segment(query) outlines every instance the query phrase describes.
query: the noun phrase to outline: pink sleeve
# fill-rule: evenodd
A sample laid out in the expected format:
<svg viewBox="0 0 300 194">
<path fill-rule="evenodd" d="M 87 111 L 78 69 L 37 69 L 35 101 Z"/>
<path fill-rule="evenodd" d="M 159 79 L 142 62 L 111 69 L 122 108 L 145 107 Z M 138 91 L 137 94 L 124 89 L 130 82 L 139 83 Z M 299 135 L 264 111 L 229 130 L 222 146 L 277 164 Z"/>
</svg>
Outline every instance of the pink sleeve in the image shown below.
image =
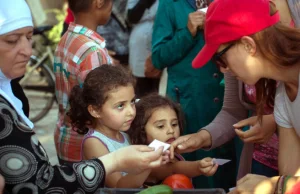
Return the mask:
<svg viewBox="0 0 300 194">
<path fill-rule="evenodd" d="M 248 114 L 247 110 L 240 101 L 239 96 L 239 84 L 238 80 L 229 73 L 225 73 L 224 77 L 225 81 L 225 89 L 223 106 L 221 110 L 213 121 L 208 125 L 202 128 L 208 131 L 211 135 L 212 139 L 212 145 L 210 149 L 212 149 L 222 145 L 230 140 L 235 136 L 235 132 L 233 126 L 236 123 L 242 120 L 247 118 Z"/>
</svg>

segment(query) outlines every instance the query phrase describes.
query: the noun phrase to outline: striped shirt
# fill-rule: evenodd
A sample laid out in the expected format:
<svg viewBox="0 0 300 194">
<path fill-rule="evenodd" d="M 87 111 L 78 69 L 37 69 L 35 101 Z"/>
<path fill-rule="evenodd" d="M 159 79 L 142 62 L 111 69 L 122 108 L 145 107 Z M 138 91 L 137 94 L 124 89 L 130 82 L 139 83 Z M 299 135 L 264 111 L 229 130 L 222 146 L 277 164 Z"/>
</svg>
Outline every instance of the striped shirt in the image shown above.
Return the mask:
<svg viewBox="0 0 300 194">
<path fill-rule="evenodd" d="M 93 69 L 103 64 L 111 64 L 112 62 L 105 47 L 105 40 L 97 33 L 83 26 L 72 23 L 70 23 L 68 30 L 64 35 L 60 41 L 55 52 L 54 66 L 54 70 L 56 82 L 56 95 L 59 107 L 59 115 L 56 127 L 55 136 L 55 143 L 58 156 L 60 159 L 73 162 L 80 161 L 81 157 L 80 153 L 83 136 L 79 135 L 72 129 L 66 114 L 69 108 L 69 95 L 72 89 L 76 85 L 82 85 L 87 74 Z"/>
</svg>

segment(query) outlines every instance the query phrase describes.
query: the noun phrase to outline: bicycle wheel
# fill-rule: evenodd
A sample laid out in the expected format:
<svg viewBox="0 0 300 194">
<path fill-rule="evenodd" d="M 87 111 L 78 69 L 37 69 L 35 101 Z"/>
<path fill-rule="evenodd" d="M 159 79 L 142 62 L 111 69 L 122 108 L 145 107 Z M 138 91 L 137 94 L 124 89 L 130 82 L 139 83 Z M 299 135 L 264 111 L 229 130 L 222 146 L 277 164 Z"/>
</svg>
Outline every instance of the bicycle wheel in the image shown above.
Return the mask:
<svg viewBox="0 0 300 194">
<path fill-rule="evenodd" d="M 31 74 L 27 77 L 23 78 L 20 83 L 29 101 L 30 110 L 29 117 L 32 122 L 36 122 L 40 120 L 50 111 L 55 100 L 56 99 L 55 94 L 55 87 L 54 74 L 47 65 L 44 60 L 40 65 L 33 69 L 31 69 L 31 65 L 28 65 L 28 73 Z"/>
</svg>

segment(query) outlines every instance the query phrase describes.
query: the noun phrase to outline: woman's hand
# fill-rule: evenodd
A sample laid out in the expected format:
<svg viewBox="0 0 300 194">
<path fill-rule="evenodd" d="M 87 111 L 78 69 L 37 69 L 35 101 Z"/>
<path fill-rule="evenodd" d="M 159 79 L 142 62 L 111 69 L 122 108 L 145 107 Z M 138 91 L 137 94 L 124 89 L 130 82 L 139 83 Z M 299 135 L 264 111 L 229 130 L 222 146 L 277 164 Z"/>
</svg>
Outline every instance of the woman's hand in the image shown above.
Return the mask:
<svg viewBox="0 0 300 194">
<path fill-rule="evenodd" d="M 228 194 L 273 194 L 276 188 L 276 184 L 279 177 L 269 178 L 264 176 L 252 174 L 248 174 L 237 182 L 237 187 Z"/>
<path fill-rule="evenodd" d="M 235 130 L 236 134 L 240 137 L 241 140 L 247 143 L 265 143 L 270 140 L 270 139 L 276 130 L 276 125 L 273 114 L 269 115 L 264 115 L 262 119 L 262 124 L 259 123 L 256 116 L 243 120 L 232 126 L 236 129 Z M 251 126 L 249 130 L 245 131 L 240 130 L 246 126 Z"/>
<path fill-rule="evenodd" d="M 202 175 L 209 176 L 211 176 L 215 174 L 218 168 L 218 165 L 213 163 L 213 159 L 208 157 L 206 158 L 205 158 L 199 161 L 199 169 Z"/>
<path fill-rule="evenodd" d="M 171 159 L 174 159 L 174 154 L 175 150 L 177 153 L 185 153 L 192 152 L 199 149 L 203 147 L 210 147 L 212 142 L 211 141 L 211 136 L 209 132 L 205 130 L 200 130 L 199 132 L 183 136 L 182 136 L 178 138 L 173 142 L 172 142 L 170 150 L 170 155 Z"/>
<path fill-rule="evenodd" d="M 163 147 L 159 148 L 158 150 L 154 151 L 154 149 L 147 146 L 141 145 L 134 145 L 123 148 L 122 148 L 114 152 L 115 154 L 115 159 L 118 171 L 121 171 L 131 173 L 135 173 L 135 174 L 143 172 L 145 170 L 155 168 L 160 166 L 169 162 L 169 151 L 163 153 Z"/>
<path fill-rule="evenodd" d="M 188 22 L 187 26 L 189 30 L 193 37 L 195 36 L 198 30 L 199 29 L 203 29 L 205 21 L 205 13 L 200 11 L 197 11 L 190 13 L 188 17 Z"/>
</svg>

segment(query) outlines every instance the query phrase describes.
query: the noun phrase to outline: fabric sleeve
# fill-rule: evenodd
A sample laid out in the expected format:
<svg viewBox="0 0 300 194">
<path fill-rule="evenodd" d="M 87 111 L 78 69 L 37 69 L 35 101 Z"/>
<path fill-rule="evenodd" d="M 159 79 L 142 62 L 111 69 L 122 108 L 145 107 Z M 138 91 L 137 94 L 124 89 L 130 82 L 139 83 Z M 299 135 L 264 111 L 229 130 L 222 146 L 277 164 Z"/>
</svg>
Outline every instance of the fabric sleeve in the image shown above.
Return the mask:
<svg viewBox="0 0 300 194">
<path fill-rule="evenodd" d="M 165 0 L 159 2 L 158 10 L 156 16 L 153 29 L 152 40 L 152 61 L 155 68 L 160 69 L 171 66 L 177 63 L 184 58 L 187 54 L 194 46 L 198 41 L 195 41 L 195 38 L 191 34 L 186 25 L 182 28 L 178 29 L 174 29 L 174 25 L 172 22 L 175 18 L 175 13 L 172 8 L 172 4 Z"/>
<path fill-rule="evenodd" d="M 106 52 L 105 50 L 97 49 L 97 50 L 92 52 L 88 54 L 80 64 L 79 69 L 79 70 L 77 73 L 77 78 L 79 85 L 82 85 L 88 73 L 95 68 L 100 66 L 104 64 L 108 64 L 109 62 L 106 57 Z"/>
<path fill-rule="evenodd" d="M 4 99 L 0 97 L 0 127 L 1 131 L 0 152 L 0 174 L 5 178 L 6 184 L 6 190 L 10 193 L 95 193 L 97 189 L 104 186 L 105 176 L 105 170 L 101 161 L 97 159 L 89 160 L 73 164 L 72 166 L 64 165 L 66 166 L 52 166 L 49 161 L 48 157 L 45 150 L 38 140 L 34 132 L 22 122 L 15 111 Z"/>
<path fill-rule="evenodd" d="M 284 128 L 293 128 L 293 126 L 290 119 L 288 115 L 284 93 L 284 87 L 283 83 L 280 83 L 276 91 L 275 101 L 274 112 L 274 116 L 276 124 Z"/>
<path fill-rule="evenodd" d="M 248 110 L 244 107 L 240 101 L 239 97 L 239 93 L 238 80 L 229 73 L 225 73 L 224 77 L 225 81 L 225 89 L 223 106 L 221 110 L 215 118 L 209 125 L 205 126 L 202 130 L 206 130 L 211 134 L 212 140 L 212 144 L 211 149 L 218 147 L 224 144 L 233 138 L 236 134 L 233 127 L 234 124 L 242 120 L 247 118 L 248 114 Z"/>
</svg>

